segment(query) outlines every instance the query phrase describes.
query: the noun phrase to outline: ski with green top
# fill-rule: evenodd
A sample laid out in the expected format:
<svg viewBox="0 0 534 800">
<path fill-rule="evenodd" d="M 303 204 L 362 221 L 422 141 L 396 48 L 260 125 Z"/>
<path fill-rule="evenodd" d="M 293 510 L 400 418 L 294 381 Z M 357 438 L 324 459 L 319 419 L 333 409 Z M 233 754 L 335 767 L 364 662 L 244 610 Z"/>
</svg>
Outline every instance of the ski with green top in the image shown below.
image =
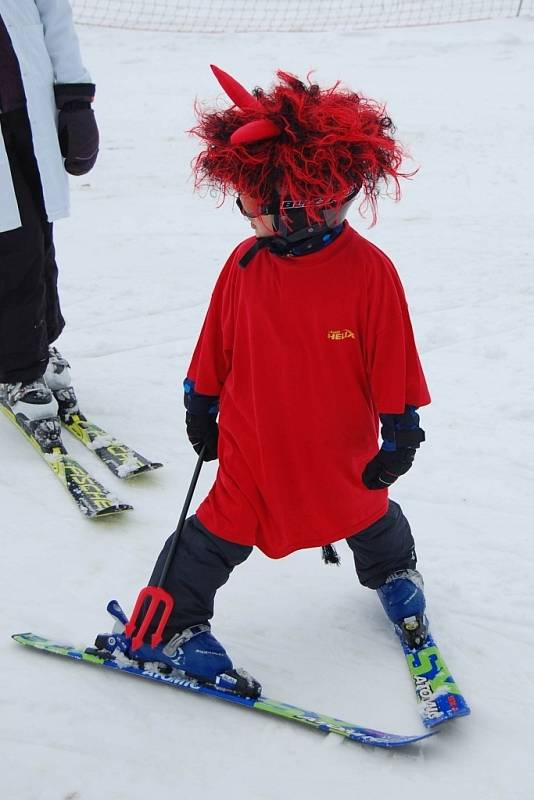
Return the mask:
<svg viewBox="0 0 534 800">
<path fill-rule="evenodd" d="M 177 671 L 168 672 L 160 671 L 155 664 L 142 665 L 123 656 L 115 657 L 109 653 L 93 648 L 81 649 L 30 633 L 13 634 L 13 639 L 24 646 L 118 672 L 124 674 L 129 674 L 195 694 L 214 698 L 308 726 L 324 733 L 334 733 L 349 740 L 372 746 L 387 748 L 400 747 L 418 742 L 432 735 L 433 731 L 410 735 L 403 735 L 375 730 L 262 696 L 256 699 L 215 688 L 213 685 L 201 683 Z"/>
</svg>

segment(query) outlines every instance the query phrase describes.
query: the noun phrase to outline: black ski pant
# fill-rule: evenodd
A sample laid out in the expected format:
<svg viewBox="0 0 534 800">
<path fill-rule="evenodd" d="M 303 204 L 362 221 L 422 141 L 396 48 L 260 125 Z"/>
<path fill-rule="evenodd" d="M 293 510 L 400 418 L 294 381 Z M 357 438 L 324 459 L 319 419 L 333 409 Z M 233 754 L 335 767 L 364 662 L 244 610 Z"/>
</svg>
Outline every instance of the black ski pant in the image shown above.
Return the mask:
<svg viewBox="0 0 534 800">
<path fill-rule="evenodd" d="M 398 571 L 408 569 L 415 569 L 417 561 L 414 541 L 408 521 L 404 515 L 401 508 L 396 502 L 390 500 L 386 514 L 366 529 L 350 537 L 346 540 L 353 554 L 356 571 L 360 583 L 368 588 L 375 589 L 382 585 L 391 574 Z"/>
<path fill-rule="evenodd" d="M 213 534 L 202 525 L 194 514 L 186 520 L 174 557 L 170 565 L 163 587 L 174 599 L 174 606 L 163 635 L 164 641 L 168 641 L 175 634 L 194 624 L 206 623 L 213 617 L 215 592 L 226 583 L 234 567 L 245 561 L 252 552 L 252 547 L 229 542 Z M 409 568 L 414 569 L 416 565 L 415 547 L 409 524 L 398 504 L 390 500 L 388 510 L 385 515 L 366 529 L 348 538 L 347 542 L 353 553 L 356 570 L 360 582 L 365 586 L 374 589 L 383 584 L 393 572 Z M 157 561 L 148 585 L 157 585 L 165 562 L 171 539 L 169 537 Z M 153 633 L 155 623 L 149 630 Z"/>
<path fill-rule="evenodd" d="M 34 153 L 31 130 L 26 110 L 20 109 L 0 115 L 0 123 L 7 152 L 22 225 L 17 229 L 0 233 L 0 382 L 25 382 L 34 380 L 44 374 L 48 361 L 48 345 L 57 339 L 64 326 L 57 290 L 58 271 L 55 259 L 52 224 L 47 221 L 40 178 Z"/>
</svg>

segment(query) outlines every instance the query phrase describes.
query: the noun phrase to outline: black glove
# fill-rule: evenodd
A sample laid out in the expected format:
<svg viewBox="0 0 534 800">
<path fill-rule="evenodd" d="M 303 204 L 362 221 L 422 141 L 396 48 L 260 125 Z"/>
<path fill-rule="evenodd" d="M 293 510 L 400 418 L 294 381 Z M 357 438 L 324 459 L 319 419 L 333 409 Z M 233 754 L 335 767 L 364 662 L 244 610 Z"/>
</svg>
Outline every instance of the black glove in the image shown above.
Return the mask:
<svg viewBox="0 0 534 800">
<path fill-rule="evenodd" d="M 203 446 L 206 445 L 203 461 L 209 461 L 217 459 L 218 437 L 218 425 L 216 420 L 219 408 L 219 397 L 200 394 L 195 391 L 195 382 L 186 377 L 184 381 L 184 405 L 186 409 L 186 427 L 187 435 L 195 451 L 199 456 Z"/>
<path fill-rule="evenodd" d="M 72 175 L 83 175 L 90 171 L 96 162 L 99 146 L 99 134 L 91 103 L 94 97 L 95 88 L 94 84 L 56 84 L 54 88 L 56 105 L 59 110 L 58 125 L 58 134 L 61 153 L 65 159 L 65 170 Z"/>
<path fill-rule="evenodd" d="M 366 466 L 362 475 L 362 480 L 366 487 L 371 490 L 387 488 L 411 468 L 415 456 L 416 450 L 425 439 L 425 433 L 419 426 L 419 417 L 414 406 L 407 405 L 403 414 L 398 415 L 388 414 L 381 414 L 380 419 L 382 424 L 381 433 L 383 441 L 383 446 L 377 454 Z"/>
<path fill-rule="evenodd" d="M 196 453 L 200 455 L 203 446 L 206 445 L 206 449 L 204 455 L 204 461 L 209 461 L 217 459 L 218 435 L 218 426 L 215 415 L 211 414 L 192 414 L 186 410 L 186 429 L 188 438 L 192 445 Z"/>
<path fill-rule="evenodd" d="M 393 451 L 380 450 L 376 456 L 368 463 L 363 472 L 362 477 L 363 482 L 368 489 L 383 489 L 387 488 L 397 480 L 399 476 L 403 475 L 411 468 L 416 451 L 415 448 L 407 448 L 403 447 Z"/>
</svg>

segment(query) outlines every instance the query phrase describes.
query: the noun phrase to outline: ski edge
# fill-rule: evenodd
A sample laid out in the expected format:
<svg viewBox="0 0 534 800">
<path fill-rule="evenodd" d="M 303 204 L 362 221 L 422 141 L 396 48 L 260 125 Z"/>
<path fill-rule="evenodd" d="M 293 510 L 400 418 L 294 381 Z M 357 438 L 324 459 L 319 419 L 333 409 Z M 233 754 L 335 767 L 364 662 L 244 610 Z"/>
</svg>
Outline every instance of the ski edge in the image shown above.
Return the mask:
<svg viewBox="0 0 534 800">
<path fill-rule="evenodd" d="M 303 724 L 326 733 L 335 733 L 351 741 L 383 748 L 392 748 L 410 745 L 435 735 L 435 730 L 412 735 L 387 733 L 347 722 L 262 696 L 256 700 L 226 693 L 209 686 L 201 684 L 192 679 L 167 676 L 157 672 L 143 671 L 130 662 L 125 665 L 97 655 L 87 653 L 72 645 L 60 643 L 30 632 L 11 635 L 14 641 L 26 647 L 119 671 L 200 694 L 209 696 Z"/>
</svg>

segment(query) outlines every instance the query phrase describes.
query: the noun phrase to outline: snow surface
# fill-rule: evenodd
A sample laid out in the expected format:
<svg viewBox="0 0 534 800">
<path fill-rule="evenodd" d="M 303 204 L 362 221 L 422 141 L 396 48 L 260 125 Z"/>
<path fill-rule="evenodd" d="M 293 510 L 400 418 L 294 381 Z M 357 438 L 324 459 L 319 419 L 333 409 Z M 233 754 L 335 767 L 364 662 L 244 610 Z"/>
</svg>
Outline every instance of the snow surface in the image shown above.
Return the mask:
<svg viewBox="0 0 534 800">
<path fill-rule="evenodd" d="M 160 797 L 271 800 L 330 796 L 505 800 L 534 797 L 533 732 L 534 632 L 532 490 L 533 305 L 532 256 L 533 119 L 531 102 L 534 21 L 520 20 L 344 34 L 177 35 L 80 28 L 84 56 L 98 87 L 96 108 L 102 136 L 101 158 L 91 175 L 73 181 L 73 218 L 56 226 L 63 306 L 69 325 L 58 345 L 70 361 L 82 408 L 97 423 L 150 457 L 165 462 L 165 469 L 123 484 L 66 432 L 71 452 L 136 511 L 117 519 L 85 521 L 46 467 L 6 419 L 0 420 L 3 572 L 0 593 L 1 797 L 7 800 L 137 800 Z M 429 439 L 393 496 L 402 503 L 415 533 L 434 634 L 474 713 L 431 739 L 404 751 L 376 751 L 237 708 L 24 650 L 10 640 L 10 634 L 28 630 L 85 645 L 109 625 L 104 605 L 114 596 L 130 611 L 164 539 L 176 523 L 196 459 L 184 435 L 180 386 L 216 276 L 229 251 L 249 231 L 236 209 L 193 194 L 189 165 L 197 146 L 187 135 L 195 96 L 213 101 L 219 94 L 207 64 L 218 63 L 248 85 L 268 85 L 278 65 L 303 75 L 312 67 L 323 85 L 338 79 L 387 102 L 400 136 L 410 147 L 420 172 L 405 188 L 401 204 L 383 199 L 379 224 L 372 230 L 353 212 L 352 223 L 390 254 L 403 277 L 434 402 L 422 415 Z M 357 584 L 348 549 L 342 544 L 342 567 L 324 567 L 316 550 L 272 562 L 256 552 L 219 594 L 214 629 L 235 660 L 262 680 L 267 695 L 369 726 L 410 734 L 421 729 L 404 657 L 373 593 Z M 202 472 L 197 499 L 209 488 L 216 468 L 210 463 Z"/>
</svg>

